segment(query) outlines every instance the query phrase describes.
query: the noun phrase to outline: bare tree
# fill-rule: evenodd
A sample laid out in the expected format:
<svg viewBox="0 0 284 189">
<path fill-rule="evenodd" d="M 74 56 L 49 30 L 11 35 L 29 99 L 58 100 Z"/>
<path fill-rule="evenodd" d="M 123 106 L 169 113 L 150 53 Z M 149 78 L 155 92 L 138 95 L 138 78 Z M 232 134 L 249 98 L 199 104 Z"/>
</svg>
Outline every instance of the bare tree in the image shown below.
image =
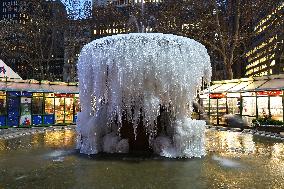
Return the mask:
<svg viewBox="0 0 284 189">
<path fill-rule="evenodd" d="M 66 25 L 66 17 L 64 7 L 57 3 L 43 0 L 23 0 L 19 2 L 19 18 L 17 22 L 9 21 L 1 22 L 2 26 L 0 30 L 1 36 L 1 46 L 3 45 L 1 56 L 9 58 L 16 58 L 20 66 L 18 72 L 23 72 L 26 76 L 23 78 L 33 78 L 42 80 L 47 79 L 51 79 L 48 72 L 51 63 L 56 57 L 56 52 L 61 44 L 64 48 L 63 34 L 64 28 Z M 63 47 L 61 52 L 63 53 Z"/>
<path fill-rule="evenodd" d="M 214 56 L 219 58 L 223 61 L 226 75 L 226 79 L 230 79 L 234 78 L 232 68 L 233 64 L 240 64 L 244 53 L 249 45 L 252 37 L 254 35 L 253 28 L 259 18 L 272 10 L 273 6 L 278 3 L 273 0 L 249 0 L 251 1 L 243 0 L 190 0 L 186 1 L 180 0 L 166 0 L 159 5 L 159 10 L 155 16 L 158 22 L 154 31 L 166 33 L 173 33 L 179 35 L 187 36 L 199 41 L 207 47 Z"/>
<path fill-rule="evenodd" d="M 190 6 L 193 13 L 193 20 L 195 21 L 182 31 L 185 35 L 191 36 L 207 46 L 212 51 L 222 58 L 225 67 L 226 79 L 230 79 L 234 78 L 232 68 L 233 64 L 241 64 L 241 58 L 246 50 L 250 41 L 254 35 L 253 28 L 259 18 L 270 11 L 276 2 L 272 0 L 262 1 L 264 0 L 252 0 L 248 1 L 244 0 L 211 0 L 209 1 L 199 1 L 197 4 L 196 1 L 192 1 Z"/>
</svg>

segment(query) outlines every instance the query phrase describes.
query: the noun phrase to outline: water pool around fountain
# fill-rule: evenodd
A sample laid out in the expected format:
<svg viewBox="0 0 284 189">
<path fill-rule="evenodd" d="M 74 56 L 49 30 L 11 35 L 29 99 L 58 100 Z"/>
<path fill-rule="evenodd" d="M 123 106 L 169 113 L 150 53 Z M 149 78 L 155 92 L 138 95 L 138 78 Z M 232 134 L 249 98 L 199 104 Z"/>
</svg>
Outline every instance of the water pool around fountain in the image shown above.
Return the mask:
<svg viewBox="0 0 284 189">
<path fill-rule="evenodd" d="M 206 130 L 206 147 L 207 155 L 201 158 L 185 159 L 165 159 L 158 156 L 153 157 L 143 156 L 138 157 L 109 155 L 102 155 L 93 158 L 89 158 L 74 151 L 76 133 L 72 130 L 62 130 L 60 131 L 49 131 L 7 140 L 0 140 L 0 188 L 84 188 L 160 188 L 164 189 L 171 188 L 192 188 L 196 189 L 203 188 L 284 188 L 283 178 L 284 172 L 284 143 L 279 140 L 271 139 L 260 136 L 256 136 L 246 133 L 222 131 L 210 130 Z"/>
</svg>

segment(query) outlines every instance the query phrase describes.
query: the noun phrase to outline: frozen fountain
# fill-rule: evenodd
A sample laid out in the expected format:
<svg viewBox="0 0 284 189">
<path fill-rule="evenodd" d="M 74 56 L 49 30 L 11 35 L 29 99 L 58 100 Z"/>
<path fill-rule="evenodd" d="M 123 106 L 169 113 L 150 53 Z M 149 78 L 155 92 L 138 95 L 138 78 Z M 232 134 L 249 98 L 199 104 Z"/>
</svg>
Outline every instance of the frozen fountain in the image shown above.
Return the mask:
<svg viewBox="0 0 284 189">
<path fill-rule="evenodd" d="M 191 119 L 192 103 L 203 81 L 210 81 L 211 75 L 210 59 L 205 47 L 196 41 L 188 38 L 169 34 L 151 33 L 131 33 L 105 37 L 94 41 L 84 46 L 79 58 L 78 65 L 79 86 L 81 110 L 78 114 L 77 127 L 77 147 L 81 153 L 90 154 L 96 154 L 100 152 L 115 153 L 128 153 L 133 141 L 123 133 L 124 128 L 131 126 L 133 132 L 134 140 L 138 137 L 140 132 L 144 132 L 147 138 L 148 146 L 156 153 L 166 157 L 199 157 L 205 155 L 204 137 L 206 121 Z"/>
</svg>

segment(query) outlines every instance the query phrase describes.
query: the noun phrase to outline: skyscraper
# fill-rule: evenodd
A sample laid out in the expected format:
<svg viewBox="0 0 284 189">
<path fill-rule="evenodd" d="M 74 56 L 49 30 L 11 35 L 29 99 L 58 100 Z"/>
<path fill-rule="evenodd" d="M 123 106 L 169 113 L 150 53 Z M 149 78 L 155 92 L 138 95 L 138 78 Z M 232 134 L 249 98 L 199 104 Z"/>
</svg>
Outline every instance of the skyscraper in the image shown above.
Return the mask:
<svg viewBox="0 0 284 189">
<path fill-rule="evenodd" d="M 1 25 L 1 30 L 5 32 L 5 36 L 1 36 L 3 46 L 0 46 L 0 58 L 24 79 L 35 79 L 39 80 L 43 79 L 54 80 L 62 80 L 62 75 L 64 60 L 64 37 L 62 27 L 54 21 L 57 21 L 66 17 L 65 8 L 59 0 L 4 0 L 0 4 L 0 17 L 3 23 Z"/>
<path fill-rule="evenodd" d="M 270 13 L 262 17 L 256 24 L 254 28 L 255 37 L 253 39 L 252 45 L 250 49 L 246 54 L 246 57 L 248 61 L 246 68 L 246 76 L 258 76 L 284 73 L 284 28 L 284 2 L 277 5 Z"/>
<path fill-rule="evenodd" d="M 0 20 L 10 20 L 17 21 L 19 18 L 19 11 L 18 0 L 2 0 L 0 3 Z"/>
</svg>

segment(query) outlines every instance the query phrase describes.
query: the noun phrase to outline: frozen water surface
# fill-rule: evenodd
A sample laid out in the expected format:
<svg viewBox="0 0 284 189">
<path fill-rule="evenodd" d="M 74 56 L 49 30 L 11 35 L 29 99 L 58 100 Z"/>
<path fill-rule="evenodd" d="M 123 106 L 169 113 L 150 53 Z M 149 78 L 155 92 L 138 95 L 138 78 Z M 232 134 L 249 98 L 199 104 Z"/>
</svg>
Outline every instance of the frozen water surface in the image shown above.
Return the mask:
<svg viewBox="0 0 284 189">
<path fill-rule="evenodd" d="M 212 131 L 206 130 L 205 148 L 208 155 L 201 158 L 195 158 L 171 159 L 158 156 L 132 156 L 129 154 L 101 154 L 90 157 L 85 155 L 81 155 L 74 150 L 76 133 L 73 131 L 53 131 L 24 136 L 13 139 L 5 140 L 0 140 L 0 188 L 21 188 L 38 189 L 36 188 L 76 189 L 80 188 L 85 189 L 100 188 L 98 189 L 121 188 L 133 188 L 142 189 L 146 188 L 169 189 L 175 188 L 179 189 L 189 188 L 198 189 L 241 188 L 284 188 L 283 178 L 284 170 L 284 143 L 279 140 L 235 132 L 221 131 Z M 64 160 L 59 158 L 64 156 Z"/>
<path fill-rule="evenodd" d="M 118 152 L 127 152 L 129 148 L 128 139 L 120 137 L 120 129 L 125 126 L 122 123 L 124 119 L 132 124 L 135 136 L 137 135 L 137 126 L 142 122 L 148 137 L 150 147 L 158 154 L 168 157 L 200 157 L 205 154 L 204 141 L 205 121 L 190 119 L 192 103 L 203 81 L 210 81 L 211 75 L 210 59 L 205 47 L 196 41 L 188 38 L 168 34 L 150 33 L 136 33 L 134 34 L 124 34 L 101 38 L 86 45 L 81 52 L 78 63 L 79 88 L 82 111 L 78 113 L 77 129 L 78 135 L 77 147 L 81 153 L 92 154 L 103 152 L 113 153 Z M 157 122 L 158 115 L 162 124 L 162 131 L 158 133 Z M 160 112 L 161 107 L 165 110 Z"/>
</svg>

